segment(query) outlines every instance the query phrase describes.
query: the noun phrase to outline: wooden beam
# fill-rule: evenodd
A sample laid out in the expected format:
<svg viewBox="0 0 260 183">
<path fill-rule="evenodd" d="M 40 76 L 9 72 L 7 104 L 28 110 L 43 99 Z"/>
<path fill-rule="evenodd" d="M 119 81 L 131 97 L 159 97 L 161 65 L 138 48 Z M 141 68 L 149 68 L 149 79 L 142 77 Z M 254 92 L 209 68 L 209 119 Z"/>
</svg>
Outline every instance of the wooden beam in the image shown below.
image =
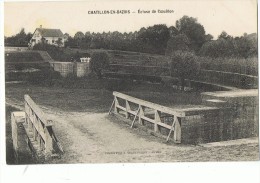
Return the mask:
<svg viewBox="0 0 260 183">
<path fill-rule="evenodd" d="M 129 104 L 127 100 L 125 100 L 126 108 L 126 117 L 128 120 L 129 117 L 129 113 L 127 112 L 131 110 L 131 109 Z"/>
<path fill-rule="evenodd" d="M 144 111 L 142 106 L 140 104 L 139 107 L 140 108 L 139 115 L 139 120 L 138 118 L 139 124 L 143 125 L 143 118 L 142 120 L 141 116 L 144 116 Z"/>
<path fill-rule="evenodd" d="M 117 92 L 113 92 L 113 95 L 117 97 L 121 98 L 130 102 L 137 104 L 153 109 L 160 111 L 164 113 L 169 113 L 167 114 L 175 115 L 179 117 L 185 117 L 185 112 L 181 111 L 175 110 L 171 108 L 160 105 L 150 102 L 146 101 L 136 98 L 133 97 L 122 93 Z"/>
<path fill-rule="evenodd" d="M 140 107 L 139 107 L 133 120 L 131 126 L 132 129 L 133 127 L 133 126 L 135 122 L 136 118 L 138 115 L 140 111 Z"/>
<path fill-rule="evenodd" d="M 115 100 L 114 109 L 114 113 L 118 113 L 118 108 L 117 108 L 119 105 L 119 103 L 116 96 L 114 96 L 114 102 Z"/>
<path fill-rule="evenodd" d="M 109 113 L 108 114 L 110 115 L 113 107 L 115 103 L 115 99 L 114 99 L 111 106 L 109 110 Z"/>
<path fill-rule="evenodd" d="M 124 111 L 126 111 L 126 108 L 122 106 L 118 105 L 116 106 L 117 110 L 120 109 Z"/>
<path fill-rule="evenodd" d="M 176 119 L 175 126 L 174 130 L 175 128 L 174 133 L 174 143 L 181 143 L 181 121 L 179 120 L 182 120 L 177 117 L 175 117 Z"/>
<path fill-rule="evenodd" d="M 41 120 L 44 124 L 46 126 L 51 126 L 53 125 L 50 120 L 48 120 L 46 116 L 43 112 L 35 103 L 30 97 L 29 95 L 25 95 L 24 97 L 25 101 L 31 110 L 33 110 L 36 114 Z"/>
<path fill-rule="evenodd" d="M 48 130 L 48 128 L 52 128 L 50 127 L 45 127 L 44 131 L 45 133 L 45 140 L 46 138 L 45 143 L 45 153 L 46 155 L 51 154 L 52 154 L 53 146 L 53 141 L 51 135 Z"/>
<path fill-rule="evenodd" d="M 45 142 L 45 136 L 44 127 L 43 127 L 37 123 L 39 123 L 39 121 L 34 121 L 36 120 L 32 117 L 30 117 L 29 120 L 31 121 L 33 128 L 34 129 L 38 132 Z"/>
<path fill-rule="evenodd" d="M 166 142 L 168 142 L 171 134 L 174 129 L 174 128 L 176 121 L 177 118 L 174 116 L 174 120 L 171 127 L 170 131 L 167 137 Z"/>
<path fill-rule="evenodd" d="M 155 112 L 155 120 L 154 127 L 154 131 L 157 132 L 159 131 L 158 123 L 162 122 L 161 121 L 159 113 L 156 109 Z"/>
</svg>

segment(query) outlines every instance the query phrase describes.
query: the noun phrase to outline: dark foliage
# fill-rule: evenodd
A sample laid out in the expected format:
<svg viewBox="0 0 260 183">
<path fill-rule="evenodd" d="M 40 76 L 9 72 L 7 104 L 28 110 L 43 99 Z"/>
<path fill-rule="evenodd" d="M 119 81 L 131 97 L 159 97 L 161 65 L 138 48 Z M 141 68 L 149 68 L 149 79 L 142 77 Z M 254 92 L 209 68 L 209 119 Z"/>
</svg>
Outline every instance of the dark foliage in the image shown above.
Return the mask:
<svg viewBox="0 0 260 183">
<path fill-rule="evenodd" d="M 63 49 L 56 46 L 45 43 L 40 43 L 36 44 L 33 48 L 33 50 L 36 50 L 47 51 L 50 56 L 55 60 L 58 61 L 62 61 L 66 62 L 67 61 L 71 61 L 71 55 L 65 53 Z"/>
<path fill-rule="evenodd" d="M 13 36 L 5 38 L 5 46 L 28 46 L 28 44 L 32 36 L 32 34 L 30 33 L 26 34 L 24 28 L 22 28 L 20 32 L 17 34 Z"/>
<path fill-rule="evenodd" d="M 190 79 L 196 76 L 199 72 L 200 66 L 198 61 L 197 63 L 197 58 L 193 53 L 189 52 L 179 51 L 175 51 L 171 56 L 171 60 L 170 67 L 172 74 L 178 77 L 181 85 L 181 89 L 184 90 L 185 79 Z"/>
<path fill-rule="evenodd" d="M 102 78 L 103 70 L 108 69 L 109 67 L 109 57 L 107 52 L 103 51 L 97 51 L 93 53 L 91 57 L 90 63 L 90 67 L 91 71 L 92 71 L 96 74 L 98 78 Z"/>
<path fill-rule="evenodd" d="M 226 33 L 227 32 L 222 32 L 219 36 L 217 40 L 206 42 L 201 48 L 199 54 L 202 56 L 207 56 L 215 58 L 222 57 L 232 57 L 243 58 L 256 57 L 257 55 L 257 36 L 256 34 L 252 34 L 248 35 L 246 34 L 240 37 L 236 37 L 234 38 Z"/>
</svg>

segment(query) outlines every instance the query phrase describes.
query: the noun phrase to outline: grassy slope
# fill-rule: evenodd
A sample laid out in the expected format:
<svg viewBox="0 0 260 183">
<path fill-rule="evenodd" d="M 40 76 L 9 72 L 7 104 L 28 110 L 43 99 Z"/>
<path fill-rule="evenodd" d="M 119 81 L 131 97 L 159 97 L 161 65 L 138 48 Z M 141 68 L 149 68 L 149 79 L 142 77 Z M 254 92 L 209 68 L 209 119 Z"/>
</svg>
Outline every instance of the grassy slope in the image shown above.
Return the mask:
<svg viewBox="0 0 260 183">
<path fill-rule="evenodd" d="M 51 87 L 47 87 L 35 86 L 27 84 L 6 84 L 6 98 L 14 100 L 23 105 L 23 96 L 28 93 L 36 102 L 37 104 L 50 106 L 55 108 L 59 108 L 66 111 L 72 111 L 103 112 L 107 112 L 113 100 L 112 91 L 107 90 L 101 85 L 105 82 L 110 82 L 105 80 L 105 81 L 98 83 L 99 81 L 91 83 L 84 88 L 69 88 Z M 169 106 L 174 104 L 179 105 L 196 104 L 200 104 L 201 102 L 200 94 L 195 92 L 182 93 L 171 90 L 167 90 L 167 88 L 161 85 L 155 84 L 139 84 L 127 83 L 125 90 L 120 91 L 122 92 L 136 97 L 163 105 L 167 105 Z"/>
<path fill-rule="evenodd" d="M 219 71 L 232 72 L 243 73 L 241 74 L 257 75 L 258 65 L 258 58 L 252 57 L 254 58 L 246 58 L 248 59 L 240 58 L 217 58 L 199 57 L 198 62 L 200 62 L 203 69 L 215 70 Z M 168 63 L 170 60 L 170 58 L 162 55 L 150 54 L 145 53 L 131 52 L 115 50 L 105 50 L 109 53 L 110 57 L 110 62 L 114 64 L 136 65 L 149 66 L 159 66 L 168 67 Z M 76 52 L 83 53 L 92 53 L 97 50 L 91 49 L 86 50 L 78 49 L 65 49 L 64 52 L 70 54 L 75 54 Z M 250 67 L 248 71 L 244 70 L 249 68 L 247 67 Z M 136 68 L 131 68 L 134 69 Z"/>
<path fill-rule="evenodd" d="M 5 61 L 6 63 L 15 62 L 32 62 L 43 61 L 43 60 L 40 54 L 36 52 L 9 52 L 11 53 L 6 53 L 5 56 Z"/>
</svg>

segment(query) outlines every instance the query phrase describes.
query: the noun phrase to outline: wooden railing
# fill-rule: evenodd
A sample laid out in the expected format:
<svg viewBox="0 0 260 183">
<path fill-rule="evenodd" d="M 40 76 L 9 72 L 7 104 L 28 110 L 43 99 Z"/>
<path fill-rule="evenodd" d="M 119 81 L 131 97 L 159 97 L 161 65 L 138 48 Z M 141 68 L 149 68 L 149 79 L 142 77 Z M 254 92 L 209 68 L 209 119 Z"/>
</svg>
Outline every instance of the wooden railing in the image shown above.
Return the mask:
<svg viewBox="0 0 260 183">
<path fill-rule="evenodd" d="M 61 146 L 58 142 L 56 138 L 52 128 L 53 124 L 53 121 L 47 118 L 43 111 L 40 109 L 30 97 L 29 95 L 25 95 L 24 97 L 25 101 L 25 124 L 24 126 L 28 137 L 30 142 L 35 150 L 38 152 L 43 152 L 44 156 L 49 155 L 56 153 L 55 152 L 54 146 L 56 145 L 62 151 L 63 151 Z"/>
<path fill-rule="evenodd" d="M 131 115 L 133 118 L 132 122 L 131 127 L 132 128 L 137 118 L 139 123 L 139 124 L 143 125 L 145 120 L 146 121 L 153 124 L 155 132 L 159 132 L 161 127 L 165 128 L 169 130 L 166 141 L 170 141 L 169 140 L 173 131 L 173 141 L 176 143 L 181 143 L 181 118 L 185 116 L 185 112 L 175 110 L 171 108 L 160 105 L 150 102 L 139 99 L 117 92 L 113 92 L 114 100 L 109 111 L 109 114 L 113 113 L 118 114 L 122 111 L 124 112 L 126 118 L 130 118 Z"/>
</svg>

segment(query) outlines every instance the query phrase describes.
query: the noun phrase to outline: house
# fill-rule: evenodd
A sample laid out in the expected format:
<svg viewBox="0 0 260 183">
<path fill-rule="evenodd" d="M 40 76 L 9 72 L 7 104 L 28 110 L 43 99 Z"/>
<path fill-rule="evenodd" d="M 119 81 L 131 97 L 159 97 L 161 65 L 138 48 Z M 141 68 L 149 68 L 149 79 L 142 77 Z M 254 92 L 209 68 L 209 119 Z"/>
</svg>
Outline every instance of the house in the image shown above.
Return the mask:
<svg viewBox="0 0 260 183">
<path fill-rule="evenodd" d="M 64 47 L 65 38 L 61 30 L 59 29 L 52 29 L 42 28 L 42 24 L 40 27 L 41 28 L 36 28 L 30 41 L 28 45 L 29 47 L 33 47 L 34 45 L 38 43 L 42 43 L 44 42 L 48 44 L 55 45 L 60 47 Z"/>
</svg>

